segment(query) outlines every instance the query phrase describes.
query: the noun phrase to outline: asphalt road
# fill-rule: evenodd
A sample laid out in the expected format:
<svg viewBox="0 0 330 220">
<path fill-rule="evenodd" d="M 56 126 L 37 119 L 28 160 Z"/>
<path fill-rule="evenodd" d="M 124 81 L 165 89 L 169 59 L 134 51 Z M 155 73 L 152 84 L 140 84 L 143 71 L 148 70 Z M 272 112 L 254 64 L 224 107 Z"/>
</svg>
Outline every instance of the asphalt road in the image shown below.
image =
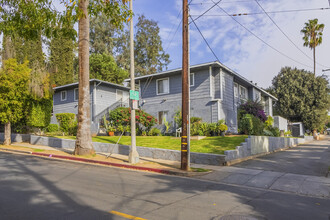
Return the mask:
<svg viewBox="0 0 330 220">
<path fill-rule="evenodd" d="M 308 144 L 303 145 L 280 152 L 275 153 L 260 157 L 237 164 L 235 167 L 238 167 L 252 169 L 258 169 L 270 171 L 289 173 L 317 176 L 325 176 L 330 166 L 330 138 L 328 135 L 325 140 L 318 141 L 314 141 Z"/>
<path fill-rule="evenodd" d="M 52 160 L 25 155 L 20 155 L 0 152 L 0 219 L 128 219 L 134 216 L 144 219 L 240 219 L 234 217 L 248 216 L 254 219 L 329 219 L 330 213 L 330 200 L 322 198 L 298 196 L 300 195 L 258 189 L 249 187 L 240 187 L 201 180 L 119 169 Z"/>
</svg>

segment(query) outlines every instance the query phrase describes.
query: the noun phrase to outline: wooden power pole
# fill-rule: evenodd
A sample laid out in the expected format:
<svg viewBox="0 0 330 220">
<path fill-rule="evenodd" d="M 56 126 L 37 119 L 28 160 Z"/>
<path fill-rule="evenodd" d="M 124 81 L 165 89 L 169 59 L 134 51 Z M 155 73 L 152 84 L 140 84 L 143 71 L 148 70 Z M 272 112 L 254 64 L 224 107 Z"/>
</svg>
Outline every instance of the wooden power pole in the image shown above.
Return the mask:
<svg viewBox="0 0 330 220">
<path fill-rule="evenodd" d="M 182 38 L 182 125 L 181 148 L 181 170 L 189 170 L 189 163 L 188 159 L 189 159 L 188 153 L 189 154 L 189 137 L 188 133 L 189 125 L 189 78 L 188 80 L 189 74 L 189 54 L 188 31 L 189 27 L 188 20 L 188 0 L 183 0 L 183 15 Z"/>
</svg>

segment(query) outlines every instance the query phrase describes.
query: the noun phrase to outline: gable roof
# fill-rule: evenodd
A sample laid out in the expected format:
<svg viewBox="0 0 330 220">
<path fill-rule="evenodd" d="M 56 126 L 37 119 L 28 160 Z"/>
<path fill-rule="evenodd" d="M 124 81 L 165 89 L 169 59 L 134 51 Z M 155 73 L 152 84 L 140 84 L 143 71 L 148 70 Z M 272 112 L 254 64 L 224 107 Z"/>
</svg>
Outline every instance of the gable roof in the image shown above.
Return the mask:
<svg viewBox="0 0 330 220">
<path fill-rule="evenodd" d="M 251 81 L 250 81 L 236 72 L 226 66 L 218 61 L 213 61 L 215 62 L 210 62 L 201 64 L 193 65 L 190 66 L 190 70 L 195 70 L 193 69 L 201 68 L 209 66 L 218 67 L 222 68 L 229 72 L 231 74 L 235 76 L 239 79 L 243 81 L 249 85 L 259 90 L 263 93 L 275 100 L 277 101 L 278 99 L 269 93 L 267 92 L 262 88 L 258 86 Z M 181 72 L 182 70 L 182 68 L 178 68 L 176 69 L 170 70 L 152 74 L 143 76 L 135 77 L 135 80 L 139 80 L 144 79 L 151 77 L 158 76 L 167 76 L 173 74 L 177 72 Z M 126 79 L 125 82 L 129 82 L 130 80 L 131 79 Z"/>
<path fill-rule="evenodd" d="M 99 84 L 104 84 L 108 86 L 111 86 L 123 89 L 123 90 L 127 90 L 128 92 L 129 88 L 121 85 L 116 84 L 101 80 L 95 79 L 90 79 L 90 81 L 88 82 L 92 83 L 90 82 L 95 82 Z M 76 86 L 80 83 L 76 82 L 74 83 L 68 84 L 52 88 L 55 90 L 62 89 L 70 87 Z"/>
</svg>

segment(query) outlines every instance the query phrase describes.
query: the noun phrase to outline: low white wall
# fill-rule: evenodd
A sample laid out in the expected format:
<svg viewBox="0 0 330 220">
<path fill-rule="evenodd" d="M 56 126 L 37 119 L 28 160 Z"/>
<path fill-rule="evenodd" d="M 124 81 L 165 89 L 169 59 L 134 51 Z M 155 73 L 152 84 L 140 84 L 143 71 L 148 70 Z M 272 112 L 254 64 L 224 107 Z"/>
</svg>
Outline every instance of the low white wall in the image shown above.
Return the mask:
<svg viewBox="0 0 330 220">
<path fill-rule="evenodd" d="M 303 138 L 290 138 L 280 137 L 258 136 L 250 136 L 240 145 L 242 146 L 237 146 L 235 150 L 228 150 L 224 152 L 226 156 L 226 160 L 227 162 L 252 156 L 266 154 L 264 153 L 269 153 L 273 152 L 290 147 L 293 147 L 299 144 L 302 144 L 313 140 L 313 136 L 306 136 Z"/>
<path fill-rule="evenodd" d="M 171 150 L 155 148 L 143 147 L 136 146 L 140 157 L 147 157 L 155 159 L 160 159 L 176 161 L 181 161 L 181 152 L 176 150 Z M 63 139 L 50 137 L 31 135 L 30 144 L 48 146 L 58 148 L 75 149 L 75 140 Z M 225 162 L 225 155 L 215 154 L 197 153 L 191 152 L 190 159 L 191 163 L 213 165 L 223 165 Z M 124 145 L 105 143 L 93 142 L 93 147 L 96 152 L 109 153 L 125 155 L 129 155 L 130 146 Z"/>
</svg>

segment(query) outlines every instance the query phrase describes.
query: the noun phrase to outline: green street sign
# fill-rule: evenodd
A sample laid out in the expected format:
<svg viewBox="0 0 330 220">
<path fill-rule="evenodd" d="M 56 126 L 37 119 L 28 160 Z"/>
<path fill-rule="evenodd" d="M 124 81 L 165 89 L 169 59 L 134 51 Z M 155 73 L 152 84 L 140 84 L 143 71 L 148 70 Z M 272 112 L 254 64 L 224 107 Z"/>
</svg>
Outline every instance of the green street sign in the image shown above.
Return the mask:
<svg viewBox="0 0 330 220">
<path fill-rule="evenodd" d="M 130 99 L 135 100 L 139 100 L 139 92 L 137 91 L 130 90 Z"/>
</svg>

